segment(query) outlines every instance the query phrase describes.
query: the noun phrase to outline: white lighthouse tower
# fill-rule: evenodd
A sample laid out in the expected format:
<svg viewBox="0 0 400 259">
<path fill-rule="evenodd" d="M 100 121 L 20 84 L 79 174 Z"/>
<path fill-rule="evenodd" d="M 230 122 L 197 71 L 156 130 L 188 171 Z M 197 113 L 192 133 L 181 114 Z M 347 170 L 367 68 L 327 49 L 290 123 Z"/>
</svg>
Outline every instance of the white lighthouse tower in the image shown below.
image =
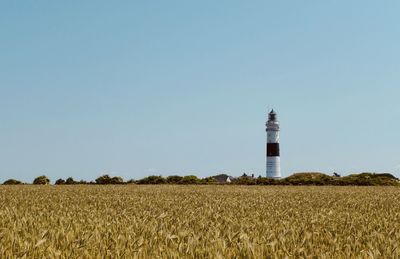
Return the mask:
<svg viewBox="0 0 400 259">
<path fill-rule="evenodd" d="M 281 178 L 280 165 L 280 157 L 279 138 L 279 134 L 280 128 L 276 113 L 273 109 L 268 116 L 268 120 L 266 124 L 267 139 L 266 156 L 267 156 L 266 161 L 266 172 L 267 178 L 272 178 L 277 179 Z"/>
</svg>

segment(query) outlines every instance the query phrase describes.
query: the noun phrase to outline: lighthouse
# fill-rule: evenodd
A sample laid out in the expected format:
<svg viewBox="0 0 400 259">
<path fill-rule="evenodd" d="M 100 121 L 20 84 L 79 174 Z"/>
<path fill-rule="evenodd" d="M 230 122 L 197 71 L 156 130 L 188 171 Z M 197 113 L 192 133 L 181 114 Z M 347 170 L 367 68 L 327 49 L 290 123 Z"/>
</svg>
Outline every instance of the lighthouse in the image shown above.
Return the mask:
<svg viewBox="0 0 400 259">
<path fill-rule="evenodd" d="M 268 120 L 266 124 L 267 139 L 266 152 L 266 172 L 267 178 L 277 179 L 281 178 L 280 165 L 280 157 L 279 138 L 279 134 L 280 128 L 276 113 L 273 109 L 268 116 Z"/>
</svg>

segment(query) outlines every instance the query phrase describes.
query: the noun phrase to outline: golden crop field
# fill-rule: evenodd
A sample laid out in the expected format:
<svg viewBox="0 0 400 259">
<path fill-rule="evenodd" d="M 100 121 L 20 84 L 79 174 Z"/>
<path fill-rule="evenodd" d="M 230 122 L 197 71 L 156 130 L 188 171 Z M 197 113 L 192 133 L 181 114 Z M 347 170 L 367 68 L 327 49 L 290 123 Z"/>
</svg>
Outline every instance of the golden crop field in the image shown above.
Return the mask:
<svg viewBox="0 0 400 259">
<path fill-rule="evenodd" d="M 0 186 L 0 258 L 205 258 L 299 258 L 303 257 L 334 258 L 400 258 L 400 188 L 392 187 L 326 187 L 255 186 L 149 186 L 125 185 L 121 186 Z"/>
</svg>

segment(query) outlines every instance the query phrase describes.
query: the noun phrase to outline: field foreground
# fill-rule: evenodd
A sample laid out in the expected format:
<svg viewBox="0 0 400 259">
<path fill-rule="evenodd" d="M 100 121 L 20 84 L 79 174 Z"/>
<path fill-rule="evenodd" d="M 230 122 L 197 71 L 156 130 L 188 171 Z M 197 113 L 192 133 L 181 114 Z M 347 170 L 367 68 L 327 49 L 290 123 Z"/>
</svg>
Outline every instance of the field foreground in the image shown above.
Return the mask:
<svg viewBox="0 0 400 259">
<path fill-rule="evenodd" d="M 0 186 L 0 258 L 67 258 L 132 258 L 154 258 L 201 257 L 222 258 L 311 257 L 328 258 L 375 257 L 400 258 L 400 187 L 327 187 L 253 186 L 148 186 L 124 185 L 120 186 Z"/>
</svg>

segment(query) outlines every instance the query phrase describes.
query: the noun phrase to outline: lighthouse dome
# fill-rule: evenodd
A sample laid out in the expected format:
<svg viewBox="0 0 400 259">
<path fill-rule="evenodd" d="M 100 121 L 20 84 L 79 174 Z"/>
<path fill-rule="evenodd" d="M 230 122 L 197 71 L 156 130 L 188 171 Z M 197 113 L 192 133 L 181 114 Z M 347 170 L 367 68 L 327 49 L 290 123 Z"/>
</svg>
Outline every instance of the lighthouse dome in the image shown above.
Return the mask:
<svg viewBox="0 0 400 259">
<path fill-rule="evenodd" d="M 271 113 L 270 111 L 268 118 L 269 116 L 269 121 L 277 121 L 277 114 L 272 108 Z"/>
</svg>

